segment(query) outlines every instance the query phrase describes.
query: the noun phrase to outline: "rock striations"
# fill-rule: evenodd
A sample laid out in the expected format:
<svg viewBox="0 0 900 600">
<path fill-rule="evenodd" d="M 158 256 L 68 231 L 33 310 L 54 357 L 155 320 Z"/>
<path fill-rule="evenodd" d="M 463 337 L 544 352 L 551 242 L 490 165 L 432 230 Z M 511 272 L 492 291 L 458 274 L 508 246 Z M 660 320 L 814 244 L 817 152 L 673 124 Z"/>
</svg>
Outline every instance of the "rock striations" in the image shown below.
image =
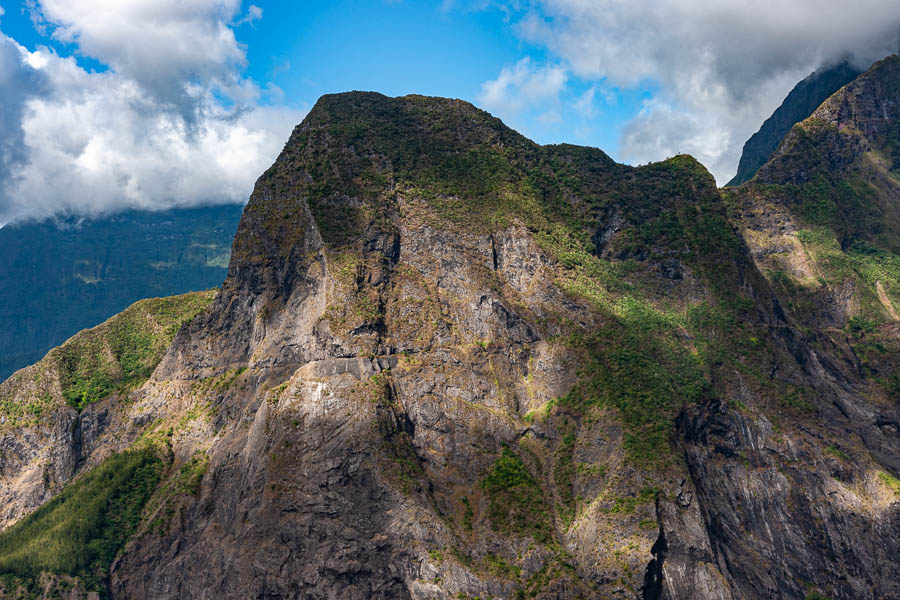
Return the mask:
<svg viewBox="0 0 900 600">
<path fill-rule="evenodd" d="M 820 225 L 782 195 L 778 211 L 754 211 L 752 201 L 771 202 L 770 191 L 798 193 L 814 172 L 789 162 L 791 144 L 809 121 L 795 128 L 763 171 L 779 177 L 720 193 L 706 169 L 686 155 L 638 168 L 616 164 L 599 150 L 570 146 L 538 146 L 466 102 L 416 96 L 397 98 L 358 92 L 323 97 L 295 130 L 275 164 L 259 178 L 235 236 L 227 280 L 209 307 L 182 327 L 148 380 L 70 409 L 62 393 L 37 421 L 49 423 L 66 413 L 76 424 L 48 442 L 64 446 L 90 422 L 91 443 L 61 496 L 26 518 L 19 517 L 58 490 L 59 475 L 24 497 L 14 493 L 23 472 L 51 468 L 53 457 L 22 449 L 34 423 L 4 430 L 0 486 L 10 524 L 0 538 L 3 595 L 101 594 L 113 598 L 384 598 L 875 599 L 900 597 L 900 457 L 897 381 L 890 376 L 900 334 L 888 307 L 900 308 L 892 219 L 898 201 L 887 146 L 868 143 L 900 122 L 886 107 L 900 94 L 876 67 L 848 88 L 846 104 L 827 104 L 816 113 L 838 114 L 814 167 L 835 187 L 865 158 L 865 181 L 880 181 L 870 199 L 872 229 L 844 231 L 839 217 Z M 44 523 L 66 527 L 61 507 L 74 505 L 112 459 L 142 473 L 94 511 L 97 528 L 79 534 L 100 558 L 89 564 L 55 563 L 21 540 L 57 540 Z M 1 390 L 3 406 L 18 406 L 28 385 L 21 371 Z M 805 240 L 835 238 L 830 259 L 804 253 Z M 767 251 L 762 240 L 776 237 L 785 250 Z M 772 266 L 800 255 L 794 272 Z M 842 307 L 817 321 L 828 301 Z"/>
</svg>

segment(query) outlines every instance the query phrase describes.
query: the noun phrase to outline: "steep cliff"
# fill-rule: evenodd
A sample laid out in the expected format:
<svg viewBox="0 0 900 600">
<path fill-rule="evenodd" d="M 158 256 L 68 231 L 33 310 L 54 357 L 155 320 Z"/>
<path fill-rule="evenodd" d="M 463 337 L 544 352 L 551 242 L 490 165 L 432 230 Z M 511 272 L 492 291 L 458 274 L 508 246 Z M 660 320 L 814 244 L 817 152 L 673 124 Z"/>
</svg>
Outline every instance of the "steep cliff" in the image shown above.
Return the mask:
<svg viewBox="0 0 900 600">
<path fill-rule="evenodd" d="M 900 58 L 893 56 L 881 61 L 821 105 L 809 118 L 794 127 L 753 182 L 729 191 L 726 197 L 756 261 L 803 325 L 841 337 L 847 336 L 860 363 L 861 372 L 883 385 L 885 398 L 900 398 L 900 365 L 897 352 L 900 299 L 900 75 Z"/>
<path fill-rule="evenodd" d="M 897 408 L 863 373 L 849 345 L 797 318 L 758 266 L 708 171 L 687 155 L 639 168 L 617 165 L 597 149 L 536 145 L 464 101 L 352 93 L 323 97 L 294 132 L 275 164 L 259 178 L 235 236 L 227 280 L 209 308 L 182 327 L 151 377 L 113 411 L 81 474 L 66 489 L 75 498 L 94 480 L 86 469 L 114 451 L 156 452 L 165 467 L 105 578 L 74 585 L 122 598 L 810 598 L 886 598 L 900 595 L 900 567 L 889 558 L 899 551 Z M 42 594 L 71 585 L 75 567 L 53 571 L 25 551 L 4 588 Z M 48 511 L 11 526 L 2 536 L 37 530 L 55 514 Z"/>
<path fill-rule="evenodd" d="M 814 72 L 795 86 L 776 110 L 747 141 L 743 148 L 736 175 L 728 182 L 728 186 L 740 185 L 753 177 L 759 168 L 767 162 L 782 140 L 794 125 L 807 118 L 829 97 L 860 74 L 860 70 L 847 61 L 843 61 L 837 64 L 823 67 Z"/>
<path fill-rule="evenodd" d="M 116 412 L 129 412 L 123 401 L 128 392 L 140 387 L 149 377 L 165 353 L 180 326 L 210 304 L 215 292 L 199 292 L 169 298 L 142 300 L 95 328 L 83 331 L 50 352 L 38 363 L 18 371 L 0 385 L 0 528 L 6 527 L 57 494 L 68 481 L 87 466 L 93 466 L 113 448 L 121 449 L 123 441 L 110 438 L 106 431 Z"/>
</svg>

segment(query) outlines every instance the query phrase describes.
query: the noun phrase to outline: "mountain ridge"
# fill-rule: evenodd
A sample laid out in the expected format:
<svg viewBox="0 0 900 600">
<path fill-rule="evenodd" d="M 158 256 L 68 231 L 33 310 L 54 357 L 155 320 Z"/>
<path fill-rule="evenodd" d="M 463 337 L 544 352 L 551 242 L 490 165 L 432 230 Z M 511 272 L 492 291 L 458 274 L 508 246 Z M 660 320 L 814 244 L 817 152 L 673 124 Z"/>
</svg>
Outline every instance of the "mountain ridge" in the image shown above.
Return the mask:
<svg viewBox="0 0 900 600">
<path fill-rule="evenodd" d="M 900 520 L 892 483 L 900 467 L 896 438 L 900 417 L 858 358 L 859 343 L 817 324 L 763 261 L 746 205 L 760 189 L 753 183 L 722 194 L 705 168 L 687 155 L 639 168 L 616 164 L 599 150 L 569 146 L 538 146 L 467 103 L 447 99 L 352 93 L 323 97 L 294 132 L 276 162 L 259 178 L 237 229 L 227 278 L 211 305 L 181 327 L 145 384 L 84 408 L 95 433 L 78 450 L 98 463 L 110 453 L 147 441 L 171 459 L 129 542 L 103 574 L 102 591 L 113 597 L 420 598 L 485 597 L 685 599 L 856 597 L 897 594 L 897 569 L 878 558 L 896 552 Z M 0 437 L 10 456 L 27 456 L 30 438 L 47 423 Z M 6 478 L 24 470 L 7 459 L 0 466 Z M 28 584 L 4 581 L 5 595 Z M 47 463 L 36 458 L 26 468 L 38 473 Z M 74 440 L 61 432 L 55 444 L 65 447 Z"/>
<path fill-rule="evenodd" d="M 819 68 L 795 86 L 776 110 L 745 143 L 736 174 L 725 186 L 737 186 L 752 178 L 761 166 L 767 162 L 781 141 L 793 125 L 807 118 L 823 102 L 831 95 L 863 72 L 845 60 L 831 66 Z"/>
<path fill-rule="evenodd" d="M 220 285 L 226 274 L 231 242 L 242 208 L 227 206 L 153 212 L 131 211 L 92 219 L 74 218 L 70 220 L 15 223 L 0 228 L 0 361 L 0 380 L 6 379 L 15 370 L 37 361 L 49 350 L 84 328 L 94 326 L 143 298 L 208 289 Z"/>
</svg>

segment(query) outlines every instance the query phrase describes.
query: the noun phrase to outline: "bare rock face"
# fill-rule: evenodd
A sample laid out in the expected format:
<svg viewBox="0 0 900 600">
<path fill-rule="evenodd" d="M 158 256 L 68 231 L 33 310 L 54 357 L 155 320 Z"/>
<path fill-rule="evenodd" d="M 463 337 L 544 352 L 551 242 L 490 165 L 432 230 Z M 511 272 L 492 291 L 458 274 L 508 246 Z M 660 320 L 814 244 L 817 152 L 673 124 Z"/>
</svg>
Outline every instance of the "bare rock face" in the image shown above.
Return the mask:
<svg viewBox="0 0 900 600">
<path fill-rule="evenodd" d="M 228 278 L 211 306 L 181 329 L 151 377 L 100 425 L 81 412 L 83 438 L 90 437 L 93 458 L 134 440 L 163 439 L 173 458 L 166 477 L 146 506 L 136 534 L 111 565 L 106 591 L 113 598 L 575 598 L 706 599 L 900 596 L 900 571 L 891 557 L 900 538 L 900 505 L 886 480 L 898 470 L 897 409 L 860 370 L 845 341 L 800 324 L 732 222 L 710 175 L 689 156 L 639 168 L 617 165 L 597 150 L 567 146 L 539 147 L 467 103 L 443 99 L 355 93 L 323 97 L 294 132 L 279 159 L 258 181 L 235 238 Z"/>
<path fill-rule="evenodd" d="M 809 118 L 795 126 L 754 180 L 727 193 L 733 219 L 746 240 L 755 261 L 792 317 L 816 334 L 806 358 L 795 352 L 799 365 L 818 381 L 829 381 L 838 388 L 818 410 L 817 419 L 803 418 L 802 435 L 788 438 L 780 431 L 782 421 L 754 422 L 715 403 L 703 411 L 686 413 L 682 424 L 689 454 L 712 445 L 718 455 L 747 456 L 744 467 L 716 468 L 693 460 L 700 499 L 705 506 L 719 505 L 715 524 L 726 561 L 743 565 L 733 571 L 736 586 L 745 592 L 776 597 L 792 586 L 799 598 L 806 583 L 828 573 L 818 593 L 826 597 L 892 597 L 898 594 L 896 569 L 880 558 L 896 550 L 898 510 L 897 496 L 883 485 L 900 466 L 896 423 L 900 390 L 895 374 L 900 344 L 894 306 L 900 303 L 900 272 L 896 268 L 900 237 L 900 189 L 897 185 L 896 133 L 900 115 L 900 59 L 894 55 L 881 61 L 826 100 Z M 790 548 L 777 557 L 751 547 L 762 537 L 773 547 Z M 860 467 L 859 456 L 872 456 L 881 466 Z M 860 396 L 850 392 L 864 382 L 869 390 Z M 726 499 L 719 489 L 741 489 Z M 775 528 L 773 521 L 791 524 Z"/>
</svg>

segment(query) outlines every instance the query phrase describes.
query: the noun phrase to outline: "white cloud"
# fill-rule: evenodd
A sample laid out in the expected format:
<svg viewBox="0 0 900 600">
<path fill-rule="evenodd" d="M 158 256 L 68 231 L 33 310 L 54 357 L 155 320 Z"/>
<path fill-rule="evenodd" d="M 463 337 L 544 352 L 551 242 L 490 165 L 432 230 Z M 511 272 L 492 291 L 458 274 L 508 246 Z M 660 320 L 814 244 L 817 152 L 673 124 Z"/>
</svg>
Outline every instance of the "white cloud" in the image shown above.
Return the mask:
<svg viewBox="0 0 900 600">
<path fill-rule="evenodd" d="M 477 99 L 478 103 L 487 110 L 495 113 L 505 119 L 515 121 L 516 115 L 527 109 L 537 108 L 558 102 L 559 94 L 568 81 L 565 70 L 557 65 L 548 65 L 540 66 L 533 63 L 529 57 L 521 59 L 513 68 L 503 67 L 497 79 L 483 83 L 481 92 Z"/>
<path fill-rule="evenodd" d="M 252 24 L 256 21 L 262 19 L 263 12 L 261 8 L 255 5 L 251 4 L 248 8 L 246 15 L 234 23 L 235 27 L 245 24 Z"/>
<path fill-rule="evenodd" d="M 595 86 L 590 86 L 573 104 L 573 106 L 578 113 L 585 118 L 591 119 L 596 117 L 599 114 L 595 104 L 595 98 L 597 90 Z"/>
<path fill-rule="evenodd" d="M 900 27 L 900 4 L 894 0 L 859 0 L 850 8 L 844 0 L 758 0 L 754 2 L 740 0 L 535 0 L 516 27 L 521 37 L 549 48 L 575 76 L 588 81 L 602 81 L 625 88 L 636 88 L 649 82 L 658 87 L 658 96 L 623 130 L 622 147 L 628 158 L 637 162 L 665 158 L 664 152 L 686 151 L 692 147 L 722 183 L 734 173 L 742 144 L 774 109 L 794 84 L 822 63 L 852 54 L 862 66 L 897 50 Z"/>
<path fill-rule="evenodd" d="M 31 95 L 42 91 L 46 83 L 41 74 L 24 62 L 25 51 L 17 44 L 0 33 L 0 183 L 9 180 L 27 160 L 27 154 L 24 147 L 24 132 L 21 124 L 25 114 L 26 104 Z"/>
<path fill-rule="evenodd" d="M 245 57 L 229 26 L 240 7 L 238 0 L 126 1 L 44 0 L 40 6 L 42 19 L 48 23 L 54 37 L 76 43 L 81 52 L 104 62 L 111 69 L 100 73 L 83 70 L 72 57 L 62 57 L 44 47 L 30 53 L 0 32 L 0 119 L 4 120 L 0 149 L 10 145 L 16 152 L 0 154 L 0 223 L 19 218 L 42 217 L 63 213 L 94 214 L 130 207 L 153 208 L 245 201 L 257 176 L 272 162 L 304 111 L 259 103 L 264 94 L 277 99 L 278 88 L 263 90 L 240 74 Z M 8 72 L 9 87 L 1 78 Z"/>
<path fill-rule="evenodd" d="M 237 69 L 245 64 L 245 57 L 229 25 L 240 8 L 240 0 L 39 0 L 39 16 L 49 26 L 55 39 L 76 44 L 80 52 L 107 65 L 118 74 L 135 80 L 162 101 L 183 106 L 193 100 L 191 90 L 185 86 L 186 81 L 202 87 L 218 86 L 230 91 L 242 85 Z"/>
</svg>

